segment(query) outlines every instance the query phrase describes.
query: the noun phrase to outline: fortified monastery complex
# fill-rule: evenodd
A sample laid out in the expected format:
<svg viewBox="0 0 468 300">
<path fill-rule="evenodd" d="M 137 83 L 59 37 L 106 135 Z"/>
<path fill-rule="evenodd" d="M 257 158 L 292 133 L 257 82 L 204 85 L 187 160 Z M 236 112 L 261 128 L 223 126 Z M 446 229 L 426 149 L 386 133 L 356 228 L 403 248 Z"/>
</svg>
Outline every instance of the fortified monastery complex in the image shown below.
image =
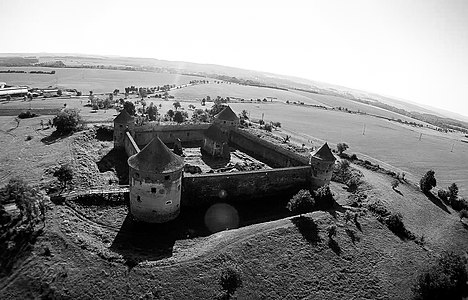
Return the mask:
<svg viewBox="0 0 468 300">
<path fill-rule="evenodd" d="M 214 117 L 213 124 L 157 125 L 147 125 L 137 126 L 133 117 L 124 110 L 114 119 L 114 148 L 124 148 L 128 156 L 130 195 L 130 213 L 136 220 L 152 223 L 161 223 L 176 219 L 182 207 L 194 207 L 222 201 L 239 201 L 296 192 L 300 189 L 316 189 L 330 182 L 335 158 L 326 143 L 311 155 L 309 159 L 275 144 L 260 138 L 245 130 L 239 128 L 239 119 L 229 106 Z M 201 153 L 217 159 L 229 159 L 232 148 L 240 150 L 269 165 L 273 169 L 224 173 L 184 174 L 184 158 L 174 153 L 168 146 L 200 148 Z"/>
</svg>

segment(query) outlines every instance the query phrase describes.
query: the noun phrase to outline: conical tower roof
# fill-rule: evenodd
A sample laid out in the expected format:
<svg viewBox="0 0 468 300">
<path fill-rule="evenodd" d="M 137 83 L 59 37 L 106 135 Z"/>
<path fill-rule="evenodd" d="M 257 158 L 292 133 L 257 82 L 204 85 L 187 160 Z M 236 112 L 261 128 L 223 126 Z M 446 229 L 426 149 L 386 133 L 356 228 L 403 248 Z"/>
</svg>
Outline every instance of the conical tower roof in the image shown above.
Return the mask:
<svg viewBox="0 0 468 300">
<path fill-rule="evenodd" d="M 125 109 L 120 112 L 120 113 L 114 120 L 115 123 L 126 123 L 130 121 L 134 121 L 132 120 L 134 119 Z"/>
<path fill-rule="evenodd" d="M 215 116 L 216 119 L 228 121 L 234 121 L 238 120 L 238 118 L 237 116 L 232 110 L 229 106 L 226 106 L 221 112 L 216 115 Z"/>
<path fill-rule="evenodd" d="M 183 159 L 175 154 L 157 137 L 156 137 L 138 153 L 130 157 L 128 161 L 129 166 L 137 170 L 158 173 L 169 173 L 177 171 L 183 168 L 184 164 Z"/>
<path fill-rule="evenodd" d="M 206 137 L 217 142 L 227 142 L 228 140 L 227 136 L 223 133 L 219 127 L 215 125 L 211 125 L 209 128 L 204 131 L 205 138 Z"/>
<path fill-rule="evenodd" d="M 336 159 L 329 147 L 327 143 L 325 143 L 313 154 L 312 155 L 313 157 L 318 158 L 325 161 L 335 161 Z"/>
</svg>

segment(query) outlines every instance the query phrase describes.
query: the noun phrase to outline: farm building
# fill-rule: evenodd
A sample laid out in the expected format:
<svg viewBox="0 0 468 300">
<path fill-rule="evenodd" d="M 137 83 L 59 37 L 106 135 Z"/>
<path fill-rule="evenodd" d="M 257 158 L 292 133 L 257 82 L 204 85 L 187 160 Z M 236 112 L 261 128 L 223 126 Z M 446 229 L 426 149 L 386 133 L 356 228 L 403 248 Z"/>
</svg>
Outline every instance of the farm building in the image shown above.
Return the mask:
<svg viewBox="0 0 468 300">
<path fill-rule="evenodd" d="M 219 157 L 228 159 L 230 156 L 230 149 L 228 143 L 228 137 L 217 125 L 213 124 L 208 129 L 204 131 L 204 135 L 203 144 L 201 148 L 201 151 L 214 157 Z"/>
<path fill-rule="evenodd" d="M 214 124 L 217 124 L 224 128 L 227 127 L 238 127 L 240 122 L 238 117 L 232 110 L 229 106 L 227 106 L 219 113 L 214 117 Z"/>
<path fill-rule="evenodd" d="M 25 96 L 28 92 L 28 88 L 26 87 L 13 86 L 9 86 L 4 82 L 0 82 L 0 97 L 3 98 L 7 97 L 8 96 Z"/>
</svg>

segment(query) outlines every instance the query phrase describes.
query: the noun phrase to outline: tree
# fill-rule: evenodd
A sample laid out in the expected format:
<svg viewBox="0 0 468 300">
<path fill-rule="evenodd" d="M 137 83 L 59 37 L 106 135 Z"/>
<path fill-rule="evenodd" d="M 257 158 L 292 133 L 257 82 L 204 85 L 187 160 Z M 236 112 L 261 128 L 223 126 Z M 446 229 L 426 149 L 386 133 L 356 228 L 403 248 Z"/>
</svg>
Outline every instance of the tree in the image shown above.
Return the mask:
<svg viewBox="0 0 468 300">
<path fill-rule="evenodd" d="M 452 183 L 448 188 L 449 194 L 449 198 L 451 201 L 456 199 L 458 195 L 458 190 L 459 192 L 458 185 L 457 187 L 456 183 Z"/>
<path fill-rule="evenodd" d="M 432 170 L 430 170 L 426 172 L 426 173 L 420 180 L 420 189 L 425 193 L 429 192 L 432 188 L 436 186 L 435 172 Z"/>
<path fill-rule="evenodd" d="M 249 113 L 245 110 L 242 110 L 241 114 L 240 115 L 240 119 L 244 119 L 248 120 L 249 119 L 248 114 Z"/>
<path fill-rule="evenodd" d="M 181 106 L 181 105 L 179 101 L 175 101 L 173 104 L 174 108 L 175 106 L 176 112 Z"/>
<path fill-rule="evenodd" d="M 337 148 L 339 155 L 340 155 L 350 147 L 345 143 L 339 143 L 337 144 Z"/>
<path fill-rule="evenodd" d="M 17 207 L 20 211 L 21 215 L 25 216 L 29 219 L 32 215 L 34 208 L 34 199 L 37 195 L 36 191 L 28 185 L 20 178 L 15 177 L 10 179 L 8 183 L 2 190 L 0 194 L 0 203 L 4 203 L 14 201 Z"/>
<path fill-rule="evenodd" d="M 226 106 L 220 103 L 216 103 L 211 107 L 211 111 L 210 109 L 209 114 L 212 116 L 214 116 L 221 112 Z"/>
<path fill-rule="evenodd" d="M 333 239 L 336 235 L 337 231 L 337 229 L 336 225 L 332 224 L 327 227 L 327 232 L 329 239 Z"/>
<path fill-rule="evenodd" d="M 128 114 L 132 116 L 135 115 L 135 104 L 134 106 L 133 102 L 129 101 L 125 101 L 123 107 L 123 109 L 127 111 Z"/>
<path fill-rule="evenodd" d="M 61 183 L 64 189 L 66 187 L 67 183 L 71 181 L 73 178 L 73 172 L 70 166 L 68 165 L 61 165 L 58 169 L 54 171 L 53 176 L 57 178 Z"/>
<path fill-rule="evenodd" d="M 229 298 L 230 297 L 231 297 L 239 287 L 242 287 L 242 280 L 240 272 L 235 266 L 228 266 L 223 269 L 223 270 L 221 274 L 220 279 L 219 281 L 221 286 L 226 292 Z"/>
<path fill-rule="evenodd" d="M 78 110 L 76 109 L 65 109 L 60 112 L 57 115 L 53 120 L 53 124 L 56 128 L 57 133 L 61 135 L 66 134 L 73 132 L 77 130 L 79 125 L 82 123 L 82 120 Z"/>
<path fill-rule="evenodd" d="M 205 110 L 201 109 L 195 109 L 195 110 L 192 115 L 192 121 L 197 122 L 207 122 L 209 121 L 209 117 L 207 112 Z"/>
<path fill-rule="evenodd" d="M 184 122 L 184 117 L 181 111 L 176 111 L 174 115 L 174 119 L 173 117 L 174 121 L 176 121 L 177 123 L 181 123 Z"/>
<path fill-rule="evenodd" d="M 171 109 L 169 109 L 167 113 L 167 114 L 171 120 L 173 119 L 174 115 L 174 111 Z"/>
<path fill-rule="evenodd" d="M 62 90 L 58 89 L 57 91 L 57 95 L 60 96 L 64 95 L 63 94 Z"/>
<path fill-rule="evenodd" d="M 291 198 L 287 204 L 286 208 L 290 211 L 294 213 L 299 213 L 301 214 L 306 213 L 312 211 L 315 205 L 315 201 L 311 194 L 309 190 L 308 190 L 302 189 L 304 190 L 301 190 Z"/>
<path fill-rule="evenodd" d="M 333 202 L 333 195 L 329 187 L 329 185 L 326 185 L 319 188 L 315 191 L 315 199 L 317 204 L 321 206 L 330 206 Z"/>
<path fill-rule="evenodd" d="M 150 106 L 147 109 L 146 113 L 148 114 L 148 118 L 152 121 L 155 121 L 157 117 L 158 111 L 156 106 L 154 106 L 152 102 L 151 102 Z"/>
</svg>

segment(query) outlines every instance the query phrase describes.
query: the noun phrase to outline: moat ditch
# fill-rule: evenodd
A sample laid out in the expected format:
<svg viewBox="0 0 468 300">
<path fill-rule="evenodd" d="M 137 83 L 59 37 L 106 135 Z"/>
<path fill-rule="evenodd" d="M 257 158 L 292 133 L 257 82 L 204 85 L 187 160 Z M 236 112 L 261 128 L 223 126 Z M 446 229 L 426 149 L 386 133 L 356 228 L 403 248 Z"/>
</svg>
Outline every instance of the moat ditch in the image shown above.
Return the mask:
<svg viewBox="0 0 468 300">
<path fill-rule="evenodd" d="M 69 205 L 80 211 L 88 218 L 101 224 L 111 225 L 117 232 L 111 243 L 110 250 L 120 254 L 129 261 L 156 261 L 172 256 L 175 243 L 179 240 L 187 240 L 205 237 L 220 231 L 238 228 L 260 223 L 282 219 L 293 215 L 285 206 L 295 191 L 289 191 L 272 197 L 247 200 L 235 199 L 224 202 L 218 202 L 208 206 L 192 207 L 182 207 L 180 214 L 175 220 L 161 224 L 147 224 L 134 221 L 127 209 L 128 201 L 127 197 L 111 203 L 94 195 L 90 197 L 83 196 L 76 200 L 70 202 Z"/>
</svg>

